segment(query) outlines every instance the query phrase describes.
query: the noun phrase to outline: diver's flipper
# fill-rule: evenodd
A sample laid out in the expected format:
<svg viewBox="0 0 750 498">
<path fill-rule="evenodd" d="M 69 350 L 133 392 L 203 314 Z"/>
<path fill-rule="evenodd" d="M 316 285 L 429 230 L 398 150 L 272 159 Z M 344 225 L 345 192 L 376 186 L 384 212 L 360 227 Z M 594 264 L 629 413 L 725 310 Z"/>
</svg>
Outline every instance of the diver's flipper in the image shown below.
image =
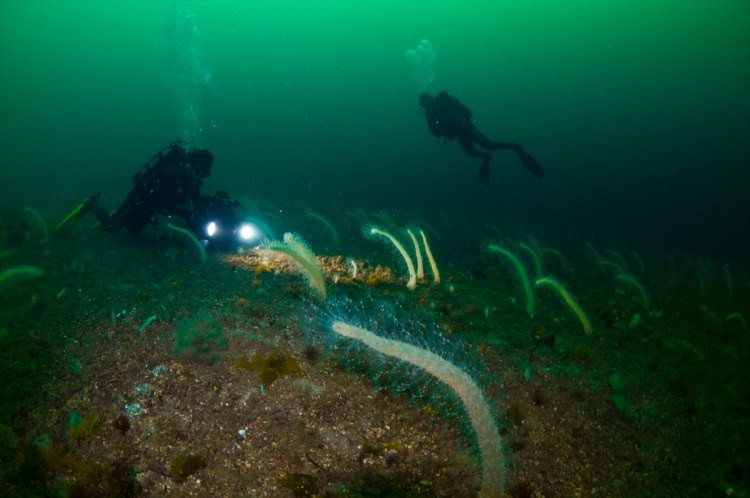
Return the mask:
<svg viewBox="0 0 750 498">
<path fill-rule="evenodd" d="M 515 151 L 519 159 L 525 168 L 530 171 L 533 175 L 539 179 L 543 178 L 545 174 L 545 171 L 539 163 L 525 151 L 522 147 L 518 146 Z"/>
<path fill-rule="evenodd" d="M 97 202 L 100 195 L 98 192 L 97 194 L 87 197 L 68 214 L 55 228 L 54 232 L 57 233 L 66 226 L 69 222 L 82 216 L 90 210 L 91 206 Z"/>
</svg>

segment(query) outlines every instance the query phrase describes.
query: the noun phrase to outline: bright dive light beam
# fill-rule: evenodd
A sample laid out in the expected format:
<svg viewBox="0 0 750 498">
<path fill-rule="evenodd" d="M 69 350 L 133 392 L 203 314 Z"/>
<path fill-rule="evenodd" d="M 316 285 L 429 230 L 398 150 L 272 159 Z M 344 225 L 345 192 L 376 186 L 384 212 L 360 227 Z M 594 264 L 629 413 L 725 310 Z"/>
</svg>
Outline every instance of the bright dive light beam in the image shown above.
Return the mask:
<svg viewBox="0 0 750 498">
<path fill-rule="evenodd" d="M 239 236 L 242 241 L 249 241 L 258 238 L 260 233 L 257 227 L 249 223 L 243 223 L 239 228 L 238 232 Z"/>
<path fill-rule="evenodd" d="M 217 233 L 218 229 L 217 223 L 212 221 L 207 224 L 206 229 L 206 233 L 208 237 L 212 237 Z"/>
</svg>

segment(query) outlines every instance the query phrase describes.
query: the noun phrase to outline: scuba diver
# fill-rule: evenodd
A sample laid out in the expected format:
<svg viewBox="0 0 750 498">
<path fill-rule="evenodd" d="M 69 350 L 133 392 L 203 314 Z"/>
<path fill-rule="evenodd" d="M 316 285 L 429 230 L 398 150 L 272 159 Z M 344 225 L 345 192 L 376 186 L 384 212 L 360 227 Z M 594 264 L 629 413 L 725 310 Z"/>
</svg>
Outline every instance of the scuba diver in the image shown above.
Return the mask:
<svg viewBox="0 0 750 498">
<path fill-rule="evenodd" d="M 221 248 L 229 247 L 234 242 L 256 242 L 259 236 L 248 231 L 251 227 L 236 216 L 233 210 L 239 206 L 239 202 L 231 199 L 225 191 L 219 191 L 211 196 L 201 194 L 200 190 L 204 179 L 210 176 L 214 155 L 206 149 L 186 149 L 184 142 L 176 141 L 165 147 L 150 159 L 133 177 L 133 188 L 121 205 L 111 214 L 99 205 L 99 193 L 88 197 L 55 227 L 56 234 L 70 221 L 92 211 L 104 231 L 114 233 L 124 228 L 136 236 L 149 224 L 155 224 L 154 215 L 159 214 L 181 217 L 189 230 L 205 243 L 211 242 Z"/>
<path fill-rule="evenodd" d="M 475 125 L 472 121 L 472 112 L 455 97 L 450 95 L 444 90 L 434 97 L 427 93 L 420 94 L 419 101 L 424 111 L 429 130 L 438 138 L 442 138 L 444 143 L 457 139 L 459 143 L 467 155 L 473 157 L 481 157 L 482 161 L 479 172 L 479 180 L 481 184 L 489 186 L 489 167 L 493 156 L 487 151 L 504 150 L 513 150 L 521 162 L 535 177 L 542 179 L 545 171 L 534 158 L 529 155 L 519 143 L 494 142 L 487 138 Z M 475 144 L 487 150 L 476 149 Z"/>
</svg>

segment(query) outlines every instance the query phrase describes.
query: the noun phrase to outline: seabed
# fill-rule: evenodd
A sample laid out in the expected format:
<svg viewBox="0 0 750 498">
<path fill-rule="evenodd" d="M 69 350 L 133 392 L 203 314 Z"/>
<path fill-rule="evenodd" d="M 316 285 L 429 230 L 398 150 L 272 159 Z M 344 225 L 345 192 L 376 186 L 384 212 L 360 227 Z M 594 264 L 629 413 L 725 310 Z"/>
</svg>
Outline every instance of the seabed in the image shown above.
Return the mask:
<svg viewBox="0 0 750 498">
<path fill-rule="evenodd" d="M 4 496 L 238 496 L 268 497 L 405 496 L 471 497 L 479 490 L 482 464 L 466 416 L 454 401 L 436 402 L 435 387 L 425 396 L 408 378 L 422 379 L 426 376 L 325 335 L 329 313 L 290 261 L 260 248 L 232 255 L 212 253 L 203 265 L 189 243 L 160 231 L 140 236 L 110 235 L 78 228 L 68 235 L 5 250 L 0 269 L 29 264 L 45 270 L 42 277 L 4 284 L 0 291 L 0 369 L 2 381 L 0 420 L 0 493 Z M 632 275 L 648 290 L 648 310 L 633 286 L 617 278 L 583 243 L 561 249 L 569 261 L 548 258 L 544 270 L 565 282 L 592 322 L 592 334 L 586 335 L 576 314 L 551 289 L 535 288 L 536 312 L 529 317 L 517 277 L 502 258 L 487 251 L 481 237 L 452 228 L 430 241 L 443 278 L 439 285 L 427 279 L 409 292 L 401 260 L 383 244 L 352 233 L 345 237 L 346 251 L 309 236 L 326 279 L 330 302 L 346 302 L 348 314 L 375 312 L 359 302 L 389 301 L 416 319 L 429 321 L 440 342 L 463 344 L 472 351 L 460 364 L 478 378 L 500 429 L 508 462 L 506 495 L 516 497 L 747 496 L 748 397 L 741 383 L 748 375 L 750 337 L 745 326 L 749 290 L 746 269 L 724 270 L 721 263 L 686 255 L 644 254 L 642 269 L 623 248 Z M 346 259 L 352 254 L 361 272 L 353 278 Z M 495 238 L 509 247 L 526 236 Z M 177 345 L 179 334 L 198 339 Z M 368 318 L 385 323 L 392 317 Z"/>
</svg>

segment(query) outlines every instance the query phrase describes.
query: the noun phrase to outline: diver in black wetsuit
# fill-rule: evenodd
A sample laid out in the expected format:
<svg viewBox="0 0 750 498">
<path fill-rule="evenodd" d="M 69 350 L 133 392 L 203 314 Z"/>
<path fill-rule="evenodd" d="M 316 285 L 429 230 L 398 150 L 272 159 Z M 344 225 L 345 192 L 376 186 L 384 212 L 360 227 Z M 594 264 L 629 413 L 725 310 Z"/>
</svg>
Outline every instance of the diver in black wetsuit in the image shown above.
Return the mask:
<svg viewBox="0 0 750 498">
<path fill-rule="evenodd" d="M 489 167 L 493 156 L 487 151 L 504 150 L 513 150 L 521 162 L 533 175 L 540 179 L 544 177 L 545 171 L 518 143 L 494 142 L 487 138 L 472 122 L 472 113 L 456 98 L 443 91 L 434 97 L 427 93 L 420 94 L 419 101 L 425 110 L 425 117 L 430 131 L 437 137 L 443 139 L 444 143 L 456 139 L 469 157 L 481 157 L 482 161 L 479 172 L 479 180 L 481 184 L 489 185 Z M 476 149 L 475 144 L 487 150 Z"/>
<path fill-rule="evenodd" d="M 134 234 L 139 234 L 149 223 L 153 223 L 156 213 L 182 218 L 188 229 L 200 239 L 212 240 L 220 246 L 234 241 L 234 236 L 245 224 L 234 213 L 233 209 L 239 207 L 239 202 L 231 199 L 225 191 L 219 191 L 214 195 L 201 195 L 200 190 L 204 179 L 210 176 L 214 155 L 206 149 L 187 150 L 183 142 L 177 141 L 164 148 L 151 158 L 133 177 L 133 188 L 121 205 L 111 215 L 98 204 L 99 194 L 89 196 L 57 226 L 56 233 L 69 221 L 90 211 L 94 214 L 105 231 L 114 233 L 124 228 Z M 216 226 L 223 227 L 216 233 Z"/>
<path fill-rule="evenodd" d="M 99 193 L 84 200 L 85 209 L 93 213 L 107 232 L 116 232 L 123 228 L 134 234 L 139 234 L 157 213 L 177 216 L 187 220 L 192 216 L 201 197 L 200 190 L 203 180 L 210 175 L 213 161 L 213 154 L 207 150 L 187 150 L 182 142 L 173 142 L 153 156 L 133 177 L 133 188 L 121 205 L 111 215 L 98 204 Z"/>
</svg>

